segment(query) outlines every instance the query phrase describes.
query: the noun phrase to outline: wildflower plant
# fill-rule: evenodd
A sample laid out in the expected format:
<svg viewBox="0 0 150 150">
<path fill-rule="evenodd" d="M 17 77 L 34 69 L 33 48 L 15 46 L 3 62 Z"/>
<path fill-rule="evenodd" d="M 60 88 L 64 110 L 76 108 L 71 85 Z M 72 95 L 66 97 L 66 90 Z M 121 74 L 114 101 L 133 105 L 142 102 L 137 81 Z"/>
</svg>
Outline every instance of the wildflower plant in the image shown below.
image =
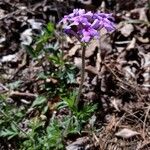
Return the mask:
<svg viewBox="0 0 150 150">
<path fill-rule="evenodd" d="M 103 28 L 104 28 L 109 32 L 113 31 L 115 28 L 114 21 L 114 17 L 113 19 L 112 14 L 108 14 L 99 12 L 94 13 L 90 11 L 88 12 L 87 12 L 83 9 L 74 9 L 72 13 L 68 15 L 64 16 L 64 18 L 59 22 L 62 23 L 63 23 L 63 28 L 65 33 L 69 35 L 75 36 L 81 43 L 83 49 L 82 52 L 82 63 L 81 78 L 81 82 L 79 88 L 79 90 L 76 103 L 78 106 L 78 103 L 80 99 L 82 88 L 84 80 L 85 66 L 85 53 L 86 47 L 91 40 L 95 38 L 95 39 L 99 39 L 100 37 L 99 31 Z"/>
<path fill-rule="evenodd" d="M 99 33 L 98 31 L 103 28 L 104 28 L 109 32 L 113 31 L 115 29 L 114 22 L 113 24 L 114 19 L 111 14 L 107 14 L 98 12 L 96 13 L 92 13 L 91 11 L 87 12 L 83 9 L 75 9 L 74 8 L 73 13 L 70 14 L 65 16 L 64 17 L 61 21 L 64 25 L 63 27 L 65 32 L 66 33 L 74 36 L 78 39 L 83 43 L 88 43 L 94 38 L 99 38 Z"/>
</svg>

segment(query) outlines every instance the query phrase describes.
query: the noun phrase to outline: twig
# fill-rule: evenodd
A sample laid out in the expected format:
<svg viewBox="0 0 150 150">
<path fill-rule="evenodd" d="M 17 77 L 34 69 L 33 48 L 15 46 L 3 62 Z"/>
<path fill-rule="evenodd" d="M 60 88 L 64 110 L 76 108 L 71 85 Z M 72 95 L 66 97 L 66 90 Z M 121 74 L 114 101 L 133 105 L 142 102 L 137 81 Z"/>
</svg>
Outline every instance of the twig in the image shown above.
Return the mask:
<svg viewBox="0 0 150 150">
<path fill-rule="evenodd" d="M 12 17 L 16 15 L 15 14 L 19 13 L 23 12 L 22 11 L 31 13 L 32 12 L 33 14 L 34 10 L 33 12 L 27 9 L 21 9 L 17 7 L 16 8 L 18 9 L 5 15 L 1 17 L 0 16 L 0 20 L 6 19 L 7 17 L 7 19 Z"/>
<path fill-rule="evenodd" d="M 16 91 L 12 91 L 10 94 L 10 98 L 11 97 L 17 98 L 15 97 L 19 98 L 17 97 L 28 99 L 33 100 L 38 96 L 36 94 L 28 93 L 20 92 Z"/>
<path fill-rule="evenodd" d="M 120 83 L 121 83 L 132 88 L 133 90 L 137 92 L 137 94 L 136 94 L 138 98 L 142 100 L 143 99 L 140 92 L 141 92 L 141 88 L 140 90 L 139 88 L 136 84 L 135 86 L 132 82 L 131 84 L 126 81 L 124 81 L 116 75 L 116 73 L 104 62 L 102 62 L 110 71 Z M 133 84 L 133 85 L 132 86 L 132 84 Z M 121 87 L 121 86 L 120 85 L 120 87 Z"/>
<path fill-rule="evenodd" d="M 143 126 L 143 134 L 145 140 L 145 130 L 147 118 L 149 114 L 150 110 L 150 104 L 147 109 L 147 110 L 144 121 Z"/>
<path fill-rule="evenodd" d="M 103 63 L 110 71 L 115 77 L 118 81 L 128 86 L 133 88 L 134 89 L 138 88 L 132 85 L 127 82 L 124 81 L 116 75 L 116 74 L 104 61 Z"/>
<path fill-rule="evenodd" d="M 117 41 L 114 43 L 120 45 L 127 44 L 131 43 L 131 39 L 130 41 Z"/>
<path fill-rule="evenodd" d="M 14 11 L 5 15 L 1 17 L 0 16 L 0 20 L 2 20 L 6 18 L 9 18 L 13 16 L 17 13 L 19 13 L 23 11 L 28 11 L 23 9 L 23 10 L 18 9 L 20 10 L 18 10 Z"/>
<path fill-rule="evenodd" d="M 78 109 L 78 103 L 79 103 L 82 91 L 83 84 L 84 82 L 85 68 L 85 54 L 86 46 L 85 45 L 81 46 L 83 47 L 82 52 L 82 61 L 81 74 L 81 82 L 79 88 L 79 89 L 76 101 L 76 106 Z"/>
</svg>

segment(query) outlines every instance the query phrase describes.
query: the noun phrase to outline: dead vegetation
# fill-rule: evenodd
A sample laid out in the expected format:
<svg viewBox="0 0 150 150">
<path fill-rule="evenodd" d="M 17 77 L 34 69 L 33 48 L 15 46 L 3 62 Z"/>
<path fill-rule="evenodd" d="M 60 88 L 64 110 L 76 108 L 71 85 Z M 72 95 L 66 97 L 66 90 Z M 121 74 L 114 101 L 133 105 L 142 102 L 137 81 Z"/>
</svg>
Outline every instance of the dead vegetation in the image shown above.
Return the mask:
<svg viewBox="0 0 150 150">
<path fill-rule="evenodd" d="M 81 104 L 90 102 L 98 104 L 98 108 L 89 121 L 84 127 L 80 134 L 75 138 L 67 137 L 65 144 L 67 150 L 77 150 L 81 149 L 90 150 L 98 149 L 103 150 L 150 150 L 150 35 L 150 6 L 148 2 L 143 0 L 134 4 L 134 1 L 127 2 L 123 1 L 115 1 L 111 0 L 104 3 L 97 9 L 102 9 L 103 5 L 105 10 L 109 9 L 109 12 L 113 12 L 116 20 L 116 31 L 110 35 L 105 34 L 105 30 L 100 33 L 101 37 L 99 41 L 93 40 L 86 50 L 86 72 Z M 76 77 L 76 83 L 70 86 L 75 89 L 80 82 L 81 54 L 81 47 L 77 41 L 73 38 L 59 36 L 62 32 L 57 24 L 61 17 L 69 12 L 73 8 L 78 6 L 93 10 L 94 3 L 87 6 L 82 4 L 78 5 L 70 1 L 56 2 L 46 0 L 40 1 L 27 1 L 22 2 L 18 0 L 12 1 L 0 1 L 0 77 L 0 94 L 7 94 L 7 100 L 13 103 L 19 103 L 18 107 L 25 105 L 30 105 L 38 95 L 48 92 L 41 88 L 43 83 L 49 83 L 57 86 L 58 79 L 49 78 L 45 80 L 37 78 L 37 74 L 41 72 L 47 71 L 51 64 L 41 56 L 40 63 L 32 59 L 21 44 L 21 42 L 28 42 L 30 45 L 33 41 L 32 36 L 37 34 L 49 21 L 56 23 L 56 33 L 54 38 L 49 42 L 58 43 L 59 47 L 65 54 L 64 58 L 66 58 L 76 66 L 78 70 Z M 9 143 L 2 141 L 0 144 L 0 149 L 4 150 L 11 149 L 15 149 L 16 146 L 14 140 L 10 145 L 13 147 L 9 147 Z M 55 112 L 54 105 L 61 99 L 56 95 L 55 99 L 49 103 L 49 111 L 51 115 Z M 29 116 L 40 113 L 32 110 L 28 110 Z M 64 110 L 58 114 L 58 118 L 67 110 Z"/>
</svg>

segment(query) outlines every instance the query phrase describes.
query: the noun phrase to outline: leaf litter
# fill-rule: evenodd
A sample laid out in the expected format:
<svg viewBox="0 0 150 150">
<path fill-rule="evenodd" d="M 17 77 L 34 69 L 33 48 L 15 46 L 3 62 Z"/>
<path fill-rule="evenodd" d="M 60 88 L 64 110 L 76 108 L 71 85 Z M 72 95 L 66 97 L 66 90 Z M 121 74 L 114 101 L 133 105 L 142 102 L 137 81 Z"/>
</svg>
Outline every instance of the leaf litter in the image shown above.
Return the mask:
<svg viewBox="0 0 150 150">
<path fill-rule="evenodd" d="M 119 29 L 110 35 L 101 35 L 102 37 L 100 41 L 92 41 L 86 52 L 86 79 L 84 84 L 83 97 L 83 102 L 85 103 L 94 102 L 99 104 L 98 110 L 94 114 L 94 120 L 92 126 L 97 129 L 92 131 L 94 134 L 90 135 L 88 129 L 91 130 L 88 126 L 89 124 L 85 125 L 83 133 L 74 139 L 68 137 L 66 145 L 66 149 L 78 149 L 81 147 L 85 149 L 107 149 L 111 150 L 123 148 L 124 149 L 148 149 L 150 138 L 150 127 L 150 118 L 147 114 L 147 107 L 149 107 L 150 95 L 149 96 L 150 88 L 150 50 L 149 10 L 146 6 L 146 3 L 140 4 L 140 2 L 136 3 L 141 7 L 137 8 L 133 5 L 133 1 L 126 1 L 125 5 L 123 1 L 119 1 L 117 5 L 111 6 L 114 7 L 118 6 L 115 13 L 116 23 Z M 36 75 L 43 71 L 47 71 L 50 65 L 48 62 L 41 57 L 42 67 L 36 61 L 31 59 L 29 56 L 23 58 L 26 52 L 24 48 L 21 44 L 29 45 L 33 42 L 32 35 L 36 34 L 36 30 L 41 33 L 41 29 L 49 19 L 49 15 L 54 14 L 51 18 L 51 21 L 55 23 L 58 18 L 57 10 L 51 11 L 55 3 L 48 3 L 48 1 L 44 1 L 43 5 L 37 2 L 29 3 L 31 9 L 25 9 L 28 7 L 25 3 L 27 2 L 15 1 L 17 5 L 15 8 L 13 3 L 0 2 L 0 19 L 0 33 L 3 35 L 0 39 L 0 64 L 1 76 L 0 93 L 7 93 L 8 97 L 17 103 L 23 102 L 18 107 L 22 105 L 27 105 L 35 99 L 36 101 L 31 105 L 39 105 L 46 102 L 45 98 L 41 99 L 36 99 L 37 95 L 40 95 L 45 90 L 42 86 L 43 83 L 42 74 L 39 79 Z M 77 67 L 79 72 L 81 68 L 81 48 L 78 42 L 72 38 L 64 37 L 67 42 L 63 42 L 61 47 L 66 55 Z M 69 10 L 60 1 L 60 13 L 62 17 Z M 15 83 L 16 80 L 22 82 L 14 89 L 17 91 L 11 91 L 9 84 Z M 37 114 L 40 112 L 29 109 L 29 115 Z M 58 81 L 54 78 L 54 83 L 48 82 L 46 83 L 56 86 Z M 78 73 L 76 77 L 77 84 L 80 83 Z M 122 4 L 127 8 L 132 8 L 129 10 L 123 10 Z M 88 4 L 87 9 L 93 9 L 93 4 L 92 6 Z M 55 101 L 60 101 L 60 97 L 55 97 Z M 110 8 L 110 4 L 105 3 L 108 8 Z M 61 113 L 68 113 L 64 109 Z M 60 42 L 61 39 L 54 40 Z M 19 64 L 23 64 L 20 69 Z M 61 118 L 61 114 L 57 116 Z M 4 146 L 0 143 L 0 147 Z M 18 55 L 21 51 L 22 54 Z M 22 123 L 27 120 L 26 118 Z M 11 142 L 10 145 L 14 146 Z"/>
</svg>

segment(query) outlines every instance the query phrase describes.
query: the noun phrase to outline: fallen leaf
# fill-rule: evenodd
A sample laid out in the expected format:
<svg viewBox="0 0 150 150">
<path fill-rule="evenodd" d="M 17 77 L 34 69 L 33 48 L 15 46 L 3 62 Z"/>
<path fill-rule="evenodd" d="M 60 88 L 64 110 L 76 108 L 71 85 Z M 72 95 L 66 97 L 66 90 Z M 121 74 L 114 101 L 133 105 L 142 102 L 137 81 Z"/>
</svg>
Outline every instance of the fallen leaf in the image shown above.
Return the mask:
<svg viewBox="0 0 150 150">
<path fill-rule="evenodd" d="M 80 0 L 81 3 L 85 5 L 90 5 L 92 2 L 92 0 Z"/>
<path fill-rule="evenodd" d="M 126 37 L 130 36 L 130 35 L 134 30 L 134 28 L 132 24 L 125 24 L 120 30 L 121 34 L 125 36 Z"/>
<path fill-rule="evenodd" d="M 89 65 L 85 67 L 85 70 L 96 75 L 98 74 L 98 72 L 96 68 L 97 67 L 94 67 L 90 65 Z"/>
<path fill-rule="evenodd" d="M 42 23 L 41 22 L 37 22 L 33 19 L 28 19 L 27 23 L 28 22 L 31 26 L 33 30 L 34 29 L 41 30 L 42 28 Z"/>
<path fill-rule="evenodd" d="M 17 61 L 16 57 L 17 58 L 16 54 L 12 54 L 12 55 L 3 56 L 3 59 L 2 57 L 1 62 L 16 62 Z"/>
<path fill-rule="evenodd" d="M 5 37 L 1 37 L 0 40 L 0 44 L 6 41 L 6 38 Z"/>
<path fill-rule="evenodd" d="M 111 37 L 104 33 L 106 32 L 104 31 L 100 33 L 102 33 L 99 43 L 100 41 L 99 45 L 100 49 L 99 47 L 100 51 L 101 55 L 100 53 L 101 56 L 101 59 L 104 60 L 105 56 L 106 56 L 110 53 L 112 52 L 112 46 L 111 41 Z"/>
<path fill-rule="evenodd" d="M 118 108 L 119 102 L 119 100 L 117 100 L 114 98 L 111 102 L 114 108 L 118 111 L 120 111 L 119 106 Z"/>
<path fill-rule="evenodd" d="M 115 134 L 118 138 L 119 137 L 126 138 L 127 139 L 135 136 L 141 134 L 137 132 L 126 128 L 123 129 Z"/>
<path fill-rule="evenodd" d="M 82 61 L 82 59 L 77 57 L 74 58 L 74 63 L 77 68 L 81 69 Z"/>
<path fill-rule="evenodd" d="M 131 13 L 138 13 L 139 15 L 139 20 L 143 21 L 148 22 L 148 19 L 146 13 L 147 9 L 145 7 L 143 8 L 137 8 L 132 10 Z"/>
<path fill-rule="evenodd" d="M 98 48 L 99 44 L 98 40 L 92 40 L 88 46 L 87 46 L 85 54 L 85 57 L 88 58 L 93 55 L 96 49 L 97 46 Z"/>
<path fill-rule="evenodd" d="M 138 40 L 142 43 L 146 44 L 150 42 L 150 40 L 147 36 L 146 38 L 141 37 L 137 37 Z"/>
<path fill-rule="evenodd" d="M 4 17 L 5 15 L 5 11 L 2 9 L 0 9 L 0 19 Z"/>
<path fill-rule="evenodd" d="M 97 98 L 97 94 L 96 93 L 91 91 L 91 92 L 86 93 L 85 96 L 87 100 L 95 100 Z"/>
<path fill-rule="evenodd" d="M 69 52 L 69 56 L 74 56 L 77 51 L 77 50 L 81 48 L 81 45 L 77 44 L 75 45 L 71 48 Z"/>
<path fill-rule="evenodd" d="M 128 50 L 133 49 L 135 48 L 136 40 L 137 39 L 133 38 L 130 43 L 127 47 L 126 49 Z"/>
<path fill-rule="evenodd" d="M 66 147 L 66 150 L 79 150 L 83 148 L 88 141 L 89 143 L 89 138 L 87 137 L 81 137 L 83 138 L 79 138 L 74 142 L 70 144 Z"/>
<path fill-rule="evenodd" d="M 21 40 L 22 41 L 21 44 L 24 45 L 30 45 L 32 42 L 32 36 L 31 38 L 32 34 L 32 29 L 28 29 L 24 31 L 21 35 L 20 41 Z"/>
<path fill-rule="evenodd" d="M 89 119 L 89 123 L 91 127 L 93 127 L 96 121 L 97 117 L 94 115 Z"/>
</svg>

